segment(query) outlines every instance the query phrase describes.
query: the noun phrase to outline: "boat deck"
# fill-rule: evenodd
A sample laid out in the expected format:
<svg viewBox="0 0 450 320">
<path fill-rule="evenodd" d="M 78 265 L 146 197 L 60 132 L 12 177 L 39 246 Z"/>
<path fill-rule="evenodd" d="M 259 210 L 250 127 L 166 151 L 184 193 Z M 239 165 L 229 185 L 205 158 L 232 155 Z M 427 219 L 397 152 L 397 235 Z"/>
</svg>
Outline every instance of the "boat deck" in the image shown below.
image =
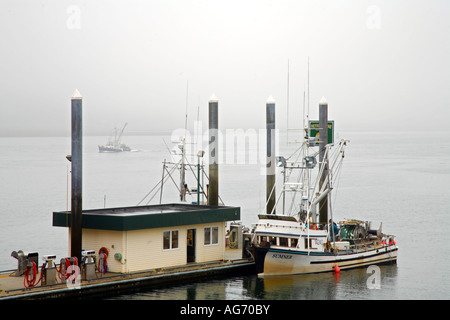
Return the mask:
<svg viewBox="0 0 450 320">
<path fill-rule="evenodd" d="M 0 272 L 0 300 L 13 299 L 51 299 L 101 297 L 107 294 L 117 293 L 145 287 L 150 287 L 157 284 L 181 282 L 187 279 L 203 278 L 214 275 L 252 272 L 254 269 L 254 261 L 250 259 L 242 259 L 242 249 L 227 249 L 225 252 L 225 259 L 206 263 L 194 263 L 173 267 L 161 268 L 133 273 L 107 273 L 93 280 L 82 280 L 78 287 L 73 288 L 64 283 L 60 283 L 52 285 L 43 286 L 39 283 L 36 287 L 30 288 L 25 288 L 24 283 L 24 276 L 14 276 L 16 270 L 12 270 Z"/>
</svg>

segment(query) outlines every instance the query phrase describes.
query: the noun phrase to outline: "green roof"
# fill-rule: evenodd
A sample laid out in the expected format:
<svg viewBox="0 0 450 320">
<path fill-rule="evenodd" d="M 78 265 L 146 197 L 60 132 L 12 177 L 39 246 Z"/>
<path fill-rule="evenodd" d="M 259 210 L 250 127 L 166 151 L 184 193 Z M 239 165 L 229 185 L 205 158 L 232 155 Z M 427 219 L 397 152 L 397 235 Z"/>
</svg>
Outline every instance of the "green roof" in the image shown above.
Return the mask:
<svg viewBox="0 0 450 320">
<path fill-rule="evenodd" d="M 82 211 L 82 228 L 121 231 L 125 231 L 156 228 L 170 227 L 199 224 L 211 223 L 240 220 L 240 207 L 220 206 L 192 205 L 188 204 L 165 204 L 163 205 L 158 205 L 127 207 L 98 209 Z M 53 226 L 60 227 L 71 227 L 71 211 L 62 211 L 60 212 L 53 212 Z"/>
</svg>

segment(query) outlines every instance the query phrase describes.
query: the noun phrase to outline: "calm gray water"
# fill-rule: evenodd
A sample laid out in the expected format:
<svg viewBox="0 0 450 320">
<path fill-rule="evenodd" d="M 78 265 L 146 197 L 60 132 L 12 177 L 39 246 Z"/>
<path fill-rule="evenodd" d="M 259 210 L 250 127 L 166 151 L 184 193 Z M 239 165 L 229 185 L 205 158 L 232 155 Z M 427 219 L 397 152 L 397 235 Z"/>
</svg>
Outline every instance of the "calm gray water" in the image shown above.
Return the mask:
<svg viewBox="0 0 450 320">
<path fill-rule="evenodd" d="M 335 219 L 354 218 L 373 221 L 376 226 L 383 221 L 383 232 L 395 234 L 400 248 L 397 265 L 380 267 L 380 289 L 371 289 L 367 282 L 371 274 L 365 269 L 340 272 L 339 276 L 332 274 L 293 276 L 261 280 L 255 276 L 213 279 L 167 287 L 116 297 L 116 299 L 228 299 L 450 299 L 450 232 L 450 144 L 449 133 L 427 132 L 363 132 L 346 132 L 338 135 L 350 140 L 337 191 L 333 200 L 333 214 Z M 14 269 L 17 261 L 9 255 L 15 250 L 38 251 L 40 255 L 53 254 L 62 257 L 68 254 L 67 229 L 52 227 L 52 212 L 67 209 L 67 182 L 69 163 L 64 157 L 70 153 L 70 138 L 66 137 L 30 138 L 0 138 L 0 177 L 1 181 L 0 204 L 0 270 Z M 125 142 L 138 152 L 115 154 L 99 154 L 97 145 L 106 143 L 106 137 L 84 137 L 83 208 L 88 209 L 108 207 L 136 205 L 160 179 L 163 159 L 171 159 L 165 143 L 171 148 L 170 136 L 127 136 Z M 261 174 L 260 165 L 228 164 L 220 167 L 220 194 L 225 204 L 240 206 L 242 223 L 249 226 L 256 221 L 257 214 L 263 212 L 265 192 L 265 177 Z M 281 136 L 280 153 L 289 154 L 296 146 L 284 144 Z M 176 190 L 164 194 L 163 202 L 177 201 Z"/>
</svg>

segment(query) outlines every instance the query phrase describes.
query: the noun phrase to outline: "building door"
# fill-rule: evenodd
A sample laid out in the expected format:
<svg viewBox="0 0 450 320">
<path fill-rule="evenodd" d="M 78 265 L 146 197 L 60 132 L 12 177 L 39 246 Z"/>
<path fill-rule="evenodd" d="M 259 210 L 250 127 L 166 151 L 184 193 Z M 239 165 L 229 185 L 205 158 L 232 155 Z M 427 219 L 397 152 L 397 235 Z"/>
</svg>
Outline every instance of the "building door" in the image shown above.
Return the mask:
<svg viewBox="0 0 450 320">
<path fill-rule="evenodd" d="M 196 229 L 188 229 L 187 232 L 187 263 L 194 262 L 196 262 L 195 254 L 196 244 Z"/>
</svg>

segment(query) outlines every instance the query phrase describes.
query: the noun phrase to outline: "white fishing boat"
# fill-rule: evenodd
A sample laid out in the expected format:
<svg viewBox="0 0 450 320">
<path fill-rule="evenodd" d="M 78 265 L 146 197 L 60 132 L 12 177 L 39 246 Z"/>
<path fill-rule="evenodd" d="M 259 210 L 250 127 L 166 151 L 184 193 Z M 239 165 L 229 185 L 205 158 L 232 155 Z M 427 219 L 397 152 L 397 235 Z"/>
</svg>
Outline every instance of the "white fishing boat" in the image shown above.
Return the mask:
<svg viewBox="0 0 450 320">
<path fill-rule="evenodd" d="M 125 124 L 120 133 L 121 134 L 117 134 L 117 128 L 115 128 L 114 133 L 114 139 L 110 138 L 106 144 L 101 146 L 98 146 L 100 154 L 101 153 L 114 153 L 118 152 L 131 151 L 131 148 L 125 144 L 121 142 L 121 140 L 124 130 L 127 125 L 127 123 L 125 123 Z"/>
<path fill-rule="evenodd" d="M 318 146 L 316 137 L 311 132 L 311 123 L 304 130 L 304 140 L 300 148 L 289 158 L 277 157 L 277 166 L 282 168 L 283 188 L 278 196 L 275 205 L 266 206 L 266 213 L 258 216 L 258 223 L 253 226 L 252 235 L 252 245 L 258 274 L 265 277 L 271 276 L 340 271 L 347 269 L 385 263 L 396 263 L 398 249 L 394 236 L 382 233 L 381 226 L 373 230 L 370 222 L 353 219 L 334 222 L 330 195 L 338 178 L 344 157 L 344 149 L 349 144 L 349 140 L 341 140 L 334 146 L 328 139 L 328 130 L 322 128 L 328 125 L 327 112 L 320 111 Z M 319 108 L 328 107 L 326 100 L 322 99 Z M 281 215 L 276 211 L 282 206 Z M 267 205 L 271 204 L 268 198 Z"/>
</svg>

